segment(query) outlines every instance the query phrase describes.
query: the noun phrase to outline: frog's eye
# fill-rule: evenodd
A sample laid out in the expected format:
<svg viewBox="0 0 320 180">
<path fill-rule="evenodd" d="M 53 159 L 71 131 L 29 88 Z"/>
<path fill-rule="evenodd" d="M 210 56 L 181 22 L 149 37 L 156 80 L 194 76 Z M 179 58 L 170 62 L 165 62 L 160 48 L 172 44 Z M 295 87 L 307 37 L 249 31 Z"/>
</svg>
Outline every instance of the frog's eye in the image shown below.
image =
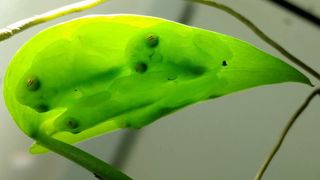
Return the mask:
<svg viewBox="0 0 320 180">
<path fill-rule="evenodd" d="M 80 124 L 80 123 L 77 119 L 73 118 L 69 117 L 71 118 L 66 118 L 65 121 L 66 129 L 67 127 L 69 131 L 72 131 L 70 132 L 77 134 L 75 133 L 79 133 L 79 129 L 78 131 Z"/>
<path fill-rule="evenodd" d="M 148 46 L 153 47 L 157 46 L 159 42 L 159 37 L 155 34 L 147 34 L 145 39 Z"/>
<path fill-rule="evenodd" d="M 143 62 L 139 62 L 137 63 L 136 63 L 135 67 L 135 71 L 139 73 L 143 73 L 147 71 L 148 67 L 149 66 L 145 63 Z"/>
<path fill-rule="evenodd" d="M 27 78 L 26 83 L 26 88 L 30 91 L 35 91 L 39 89 L 40 87 L 40 81 L 38 77 L 36 76 L 31 76 Z"/>
</svg>

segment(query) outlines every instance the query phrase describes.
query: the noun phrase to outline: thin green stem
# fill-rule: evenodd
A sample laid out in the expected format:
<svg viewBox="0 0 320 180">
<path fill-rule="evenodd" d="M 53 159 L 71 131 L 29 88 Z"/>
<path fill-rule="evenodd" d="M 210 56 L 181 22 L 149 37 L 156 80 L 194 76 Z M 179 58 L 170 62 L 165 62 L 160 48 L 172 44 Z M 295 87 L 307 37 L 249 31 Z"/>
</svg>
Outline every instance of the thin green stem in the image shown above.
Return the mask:
<svg viewBox="0 0 320 180">
<path fill-rule="evenodd" d="M 320 95 L 320 89 L 317 89 L 311 93 L 307 98 L 305 101 L 295 113 L 286 126 L 283 130 L 277 142 L 270 153 L 266 160 L 265 160 L 263 164 L 258 172 L 255 177 L 255 180 L 261 180 L 261 179 L 272 160 L 276 154 L 279 150 L 289 131 L 298 118 L 308 106 L 313 98 L 317 95 Z"/>
<path fill-rule="evenodd" d="M 248 27 L 257 35 L 267 43 L 276 49 L 282 54 L 288 58 L 292 62 L 306 71 L 320 81 L 320 74 L 302 61 L 290 53 L 280 45 L 270 38 L 248 19 L 242 15 L 231 8 L 223 4 L 215 2 L 216 1 L 206 0 L 187 0 L 211 6 L 220 9 L 233 16 L 237 19 L 243 23 Z"/>
<path fill-rule="evenodd" d="M 92 172 L 96 177 L 101 179 L 104 180 L 129 180 L 133 179 L 119 171 L 117 170 L 110 165 L 97 158 L 86 152 L 78 148 L 55 139 L 45 134 L 39 134 L 36 139 L 38 143 L 51 150 L 52 151 L 57 153 L 65 157 L 83 167 Z"/>
<path fill-rule="evenodd" d="M 200 3 L 214 7 L 224 11 L 239 20 L 247 26 L 257 35 L 263 40 L 270 45 L 276 49 L 294 63 L 306 71 L 320 81 L 320 74 L 307 65 L 290 53 L 264 33 L 256 26 L 249 20 L 242 15 L 226 5 L 209 0 L 187 0 Z M 271 162 L 274 157 L 279 150 L 287 135 L 290 130 L 300 115 L 307 107 L 311 101 L 316 95 L 320 95 L 320 89 L 317 89 L 309 95 L 305 101 L 301 106 L 295 113 L 286 126 L 283 130 L 278 140 L 272 150 L 255 176 L 255 180 L 261 180 L 261 179 Z"/>
<path fill-rule="evenodd" d="M 7 28 L 0 29 L 0 41 L 7 39 L 20 32 L 35 25 L 43 23 L 59 17 L 69 14 L 82 11 L 96 6 L 107 1 L 108 0 L 85 0 L 73 4 L 67 5 L 51 11 L 49 11 L 45 13 L 21 20 L 6 27 Z"/>
</svg>

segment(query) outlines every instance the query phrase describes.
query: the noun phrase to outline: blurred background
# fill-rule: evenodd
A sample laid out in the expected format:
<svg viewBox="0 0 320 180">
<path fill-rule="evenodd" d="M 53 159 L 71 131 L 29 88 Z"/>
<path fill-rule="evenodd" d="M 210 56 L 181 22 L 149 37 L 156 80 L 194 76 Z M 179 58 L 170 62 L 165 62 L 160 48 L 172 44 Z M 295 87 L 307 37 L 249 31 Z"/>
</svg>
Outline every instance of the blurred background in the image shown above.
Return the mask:
<svg viewBox="0 0 320 180">
<path fill-rule="evenodd" d="M 124 130 L 105 135 L 79 144 L 80 147 L 119 168 L 136 180 L 213 180 L 252 180 L 264 159 L 271 149 L 284 126 L 312 89 L 301 84 L 287 83 L 276 85 L 260 87 L 243 91 L 210 101 L 195 104 L 163 118 L 138 131 L 130 131 Z M 84 12 L 66 16 L 32 28 L 9 39 L 0 43 L 0 78 L 2 95 L 2 81 L 7 66 L 16 51 L 31 37 L 41 30 L 52 25 L 77 17 L 90 14 L 131 13 L 156 16 L 231 35 L 247 41 L 268 52 L 288 61 L 275 50 L 261 40 L 246 27 L 229 15 L 219 10 L 202 5 L 189 3 L 182 0 L 111 0 L 111 1 Z M 75 164 L 53 153 L 35 156 L 28 153 L 28 148 L 32 141 L 21 132 L 14 123 L 5 107 L 3 97 L 0 95 L 0 180 L 94 180 L 93 175 Z M 320 47 L 320 29 L 316 19 L 312 22 L 274 2 L 263 0 L 220 0 L 249 18 L 265 32 L 291 52 L 320 73 L 319 51 Z M 267 171 L 264 180 L 320 180 L 320 175 L 320 140 L 320 113 L 319 109 L 320 101 L 317 97 L 294 126 L 279 153 Z M 4 27 L 18 20 L 38 14 L 76 1 L 66 0 L 54 1 L 32 0 L 0 0 L 0 27 Z M 320 0 L 290 0 L 289 2 L 316 16 L 320 16 Z M 320 83 L 311 78 L 315 85 Z"/>
</svg>

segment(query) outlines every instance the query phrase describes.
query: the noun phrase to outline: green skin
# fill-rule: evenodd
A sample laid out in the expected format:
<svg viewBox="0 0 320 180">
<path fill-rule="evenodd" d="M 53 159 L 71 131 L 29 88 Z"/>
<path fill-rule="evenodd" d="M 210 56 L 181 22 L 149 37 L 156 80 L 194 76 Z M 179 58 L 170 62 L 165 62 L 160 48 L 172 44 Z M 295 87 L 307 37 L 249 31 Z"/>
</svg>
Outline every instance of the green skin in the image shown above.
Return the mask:
<svg viewBox="0 0 320 180">
<path fill-rule="evenodd" d="M 44 133 L 66 143 L 75 143 L 114 130 L 122 128 L 141 128 L 163 116 L 193 103 L 225 95 L 237 91 L 261 85 L 288 82 L 298 82 L 310 84 L 308 78 L 289 65 L 241 40 L 225 35 L 184 25 L 159 18 L 134 15 L 104 15 L 80 18 L 51 27 L 39 33 L 24 45 L 15 56 L 9 66 L 5 77 L 4 94 L 7 106 L 11 114 L 18 125 L 27 135 L 36 140 L 40 134 Z M 42 153 L 47 150 L 35 143 L 31 148 L 31 153 Z"/>
</svg>

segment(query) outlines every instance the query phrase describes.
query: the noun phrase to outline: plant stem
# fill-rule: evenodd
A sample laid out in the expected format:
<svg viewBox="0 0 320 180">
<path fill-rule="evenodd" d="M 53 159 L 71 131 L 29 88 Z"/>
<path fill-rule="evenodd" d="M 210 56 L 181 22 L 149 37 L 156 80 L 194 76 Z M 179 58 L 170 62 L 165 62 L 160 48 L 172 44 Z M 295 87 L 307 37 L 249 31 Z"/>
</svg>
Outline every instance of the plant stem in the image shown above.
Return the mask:
<svg viewBox="0 0 320 180">
<path fill-rule="evenodd" d="M 63 142 L 55 139 L 43 133 L 38 135 L 36 139 L 38 143 L 55 152 L 63 156 L 85 168 L 93 173 L 98 178 L 102 180 L 130 180 L 133 179 L 124 174 L 120 171 L 117 170 L 110 165 L 97 158 L 86 152 L 78 148 Z"/>
<path fill-rule="evenodd" d="M 200 3 L 214 7 L 224 11 L 229 14 L 233 16 L 237 19 L 243 23 L 248 27 L 257 35 L 263 40 L 270 45 L 276 49 L 294 63 L 306 71 L 313 76 L 318 80 L 320 80 L 320 74 L 307 65 L 290 53 L 264 33 L 256 26 L 249 20 L 242 15 L 226 5 L 209 0 L 187 0 Z M 281 146 L 292 126 L 293 126 L 297 119 L 307 107 L 311 101 L 316 95 L 320 95 L 320 89 L 317 89 L 311 93 L 289 121 L 286 126 L 283 130 L 278 140 L 272 150 L 255 176 L 255 180 L 261 180 L 261 179 L 271 162 L 274 157 L 279 150 Z"/>
<path fill-rule="evenodd" d="M 290 53 L 280 45 L 270 38 L 248 19 L 242 15 L 231 8 L 223 4 L 215 2 L 216 1 L 206 0 L 187 0 L 199 3 L 200 3 L 214 7 L 224 11 L 229 14 L 233 16 L 237 19 L 243 23 L 248 27 L 257 35 L 267 43 L 276 49 L 282 54 L 298 66 L 300 67 L 316 78 L 316 79 L 320 81 L 320 74 L 302 61 Z"/>
<path fill-rule="evenodd" d="M 307 98 L 305 101 L 295 113 L 286 126 L 283 130 L 277 142 L 272 150 L 270 154 L 264 162 L 257 174 L 256 173 L 255 180 L 261 180 L 261 179 L 265 172 L 271 161 L 279 150 L 281 146 L 289 131 L 298 118 L 303 112 L 307 107 L 311 101 L 316 95 L 320 95 L 320 89 L 317 89 L 311 93 Z"/>
<path fill-rule="evenodd" d="M 96 6 L 107 1 L 108 0 L 85 0 L 76 3 L 64 6 L 54 10 L 49 11 L 45 13 L 21 20 L 6 27 L 7 28 L 0 29 L 0 41 L 7 39 L 20 32 L 35 25 L 43 23 L 59 17 L 69 14 L 82 11 Z"/>
</svg>

